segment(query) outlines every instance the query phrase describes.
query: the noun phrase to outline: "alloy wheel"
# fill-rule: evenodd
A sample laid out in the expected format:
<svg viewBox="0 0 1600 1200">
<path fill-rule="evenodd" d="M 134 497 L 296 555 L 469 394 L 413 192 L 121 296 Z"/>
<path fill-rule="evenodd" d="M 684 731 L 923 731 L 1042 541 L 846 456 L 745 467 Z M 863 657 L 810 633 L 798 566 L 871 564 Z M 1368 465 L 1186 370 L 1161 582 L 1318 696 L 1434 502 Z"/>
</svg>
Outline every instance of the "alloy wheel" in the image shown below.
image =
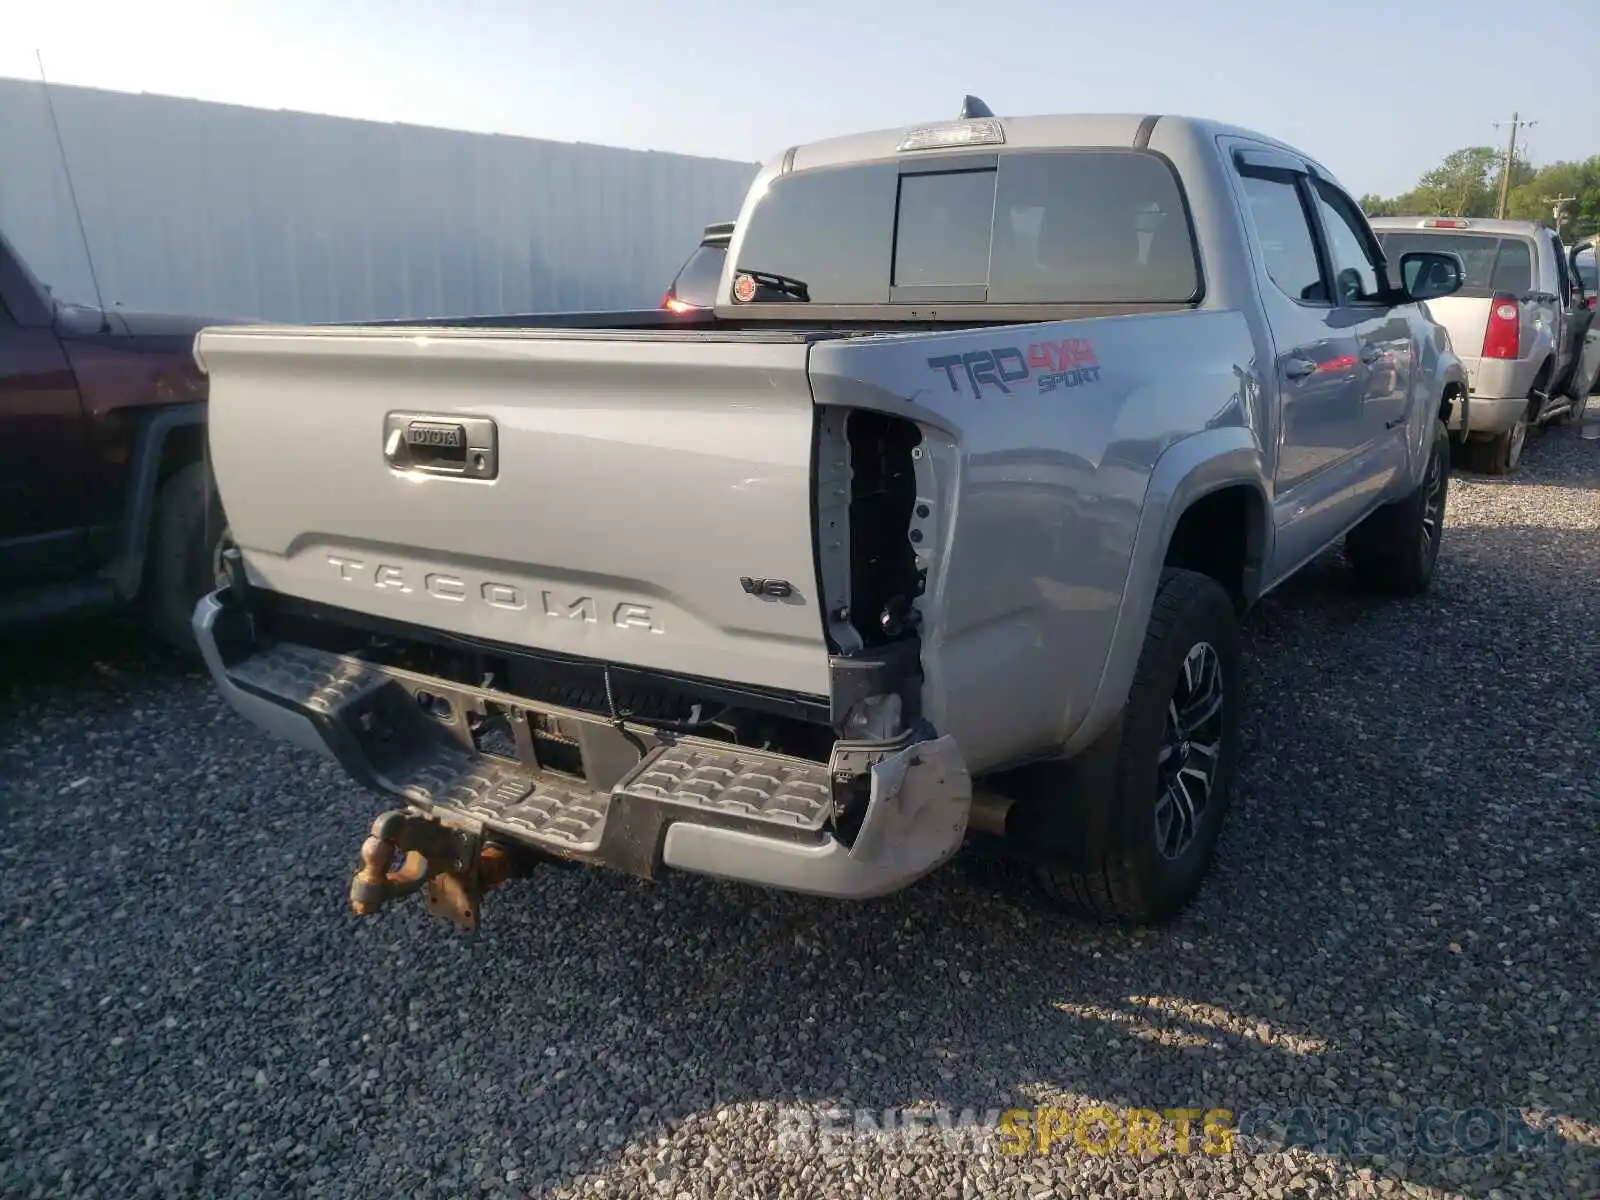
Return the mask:
<svg viewBox="0 0 1600 1200">
<path fill-rule="evenodd" d="M 1220 763 L 1225 719 L 1223 670 L 1219 654 L 1209 642 L 1194 644 L 1186 655 L 1167 710 L 1163 741 L 1157 757 L 1159 791 L 1155 803 L 1155 835 L 1158 852 L 1169 861 L 1180 858 L 1195 839 L 1204 810 L 1212 798 Z"/>
</svg>

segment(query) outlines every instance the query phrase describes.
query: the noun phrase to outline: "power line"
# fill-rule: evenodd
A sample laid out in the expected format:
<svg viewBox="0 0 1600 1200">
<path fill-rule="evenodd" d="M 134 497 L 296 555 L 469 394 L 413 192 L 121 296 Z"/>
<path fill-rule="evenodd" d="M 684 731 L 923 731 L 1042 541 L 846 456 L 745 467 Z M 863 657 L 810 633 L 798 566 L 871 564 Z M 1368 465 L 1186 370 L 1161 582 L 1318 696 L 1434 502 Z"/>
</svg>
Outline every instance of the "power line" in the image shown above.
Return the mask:
<svg viewBox="0 0 1600 1200">
<path fill-rule="evenodd" d="M 1509 122 L 1493 122 L 1497 129 L 1507 123 L 1510 129 L 1509 138 L 1500 183 L 1496 215 L 1497 219 L 1503 219 L 1505 215 L 1518 129 L 1529 127 L 1538 123 L 1537 119 L 1525 120 L 1519 119 L 1519 113 L 1514 112 Z"/>
</svg>

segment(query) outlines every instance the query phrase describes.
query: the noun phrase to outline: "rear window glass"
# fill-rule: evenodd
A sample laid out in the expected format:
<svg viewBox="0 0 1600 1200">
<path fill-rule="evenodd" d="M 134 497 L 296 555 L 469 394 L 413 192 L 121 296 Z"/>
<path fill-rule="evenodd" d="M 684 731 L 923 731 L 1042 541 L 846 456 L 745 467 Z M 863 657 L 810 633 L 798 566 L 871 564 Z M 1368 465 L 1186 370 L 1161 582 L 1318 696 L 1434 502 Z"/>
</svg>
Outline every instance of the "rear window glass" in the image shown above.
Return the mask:
<svg viewBox="0 0 1600 1200">
<path fill-rule="evenodd" d="M 960 159 L 947 159 L 948 169 L 921 161 L 903 176 L 898 162 L 823 169 L 778 179 L 751 215 L 741 248 L 739 270 L 780 274 L 805 283 L 812 303 L 859 304 L 933 300 L 944 287 L 953 299 L 1008 303 L 1188 302 L 1200 291 L 1195 252 L 1181 193 L 1170 166 L 1154 155 L 1132 151 L 1004 152 L 965 170 Z"/>
<path fill-rule="evenodd" d="M 680 270 L 673 286 L 677 298 L 691 304 L 708 307 L 714 304 L 726 253 L 726 247 L 701 245 Z"/>
<path fill-rule="evenodd" d="M 1530 290 L 1532 285 L 1532 252 L 1529 242 L 1519 238 L 1501 238 L 1484 234 L 1383 231 L 1379 235 L 1387 260 L 1397 267 L 1402 254 L 1415 251 L 1456 253 L 1465 265 L 1464 290 L 1474 290 L 1486 293 L 1502 291 L 1521 293 Z"/>
<path fill-rule="evenodd" d="M 995 175 L 993 170 L 908 175 L 900 178 L 898 218 L 895 239 L 893 284 L 897 286 L 986 286 L 989 277 L 991 230 L 994 213 Z"/>
</svg>

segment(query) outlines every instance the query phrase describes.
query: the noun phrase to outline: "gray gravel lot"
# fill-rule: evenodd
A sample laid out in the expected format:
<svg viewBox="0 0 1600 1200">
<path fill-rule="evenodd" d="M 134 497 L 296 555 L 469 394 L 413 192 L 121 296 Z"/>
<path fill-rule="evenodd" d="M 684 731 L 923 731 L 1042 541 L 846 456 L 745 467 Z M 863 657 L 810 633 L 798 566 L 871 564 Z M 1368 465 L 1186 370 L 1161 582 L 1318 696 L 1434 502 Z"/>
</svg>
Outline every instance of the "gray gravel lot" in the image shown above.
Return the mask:
<svg viewBox="0 0 1600 1200">
<path fill-rule="evenodd" d="M 1600 754 L 1600 445 L 1559 429 L 1536 441 L 1514 482 L 1455 476 L 1440 572 L 1430 597 L 1398 605 L 1361 597 L 1334 554 L 1267 602 L 1248 622 L 1252 702 L 1238 796 L 1215 873 L 1197 905 L 1171 928 L 1137 935 L 1054 917 L 973 855 L 898 897 L 853 907 L 674 877 L 652 886 L 588 870 L 553 870 L 492 895 L 475 941 L 425 918 L 416 900 L 362 921 L 345 904 L 360 837 L 382 804 L 297 752 L 262 742 L 218 702 L 210 685 L 114 626 L 76 628 L 0 646 L 9 684 L 0 688 L 0 1196 L 1004 1195 L 1600 1195 Z M 1010 1156 L 925 1143 L 775 1144 L 797 1112 L 920 1105 L 982 1110 L 1015 1106 L 1222 1107 L 1253 1120 L 1230 1154 Z M 1536 1151 L 1423 1154 L 1406 1132 L 1428 1107 L 1512 1109 L 1554 1136 Z M 1286 1110 L 1393 1109 L 1401 1124 L 1390 1154 L 1308 1144 Z"/>
</svg>

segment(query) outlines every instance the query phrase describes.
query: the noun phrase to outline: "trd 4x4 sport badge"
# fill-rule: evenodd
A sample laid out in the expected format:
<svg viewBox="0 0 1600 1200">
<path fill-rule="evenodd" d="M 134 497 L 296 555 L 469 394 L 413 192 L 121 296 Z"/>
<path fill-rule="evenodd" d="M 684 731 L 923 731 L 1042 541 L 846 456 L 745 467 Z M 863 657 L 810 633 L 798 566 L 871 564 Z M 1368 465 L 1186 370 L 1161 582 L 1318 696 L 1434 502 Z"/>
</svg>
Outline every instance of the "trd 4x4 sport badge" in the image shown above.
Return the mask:
<svg viewBox="0 0 1600 1200">
<path fill-rule="evenodd" d="M 1092 343 L 1085 339 L 1074 338 L 1029 344 L 1025 352 L 1017 346 L 931 357 L 927 361 L 928 368 L 943 371 L 952 391 L 959 391 L 964 378 L 974 398 L 982 399 L 984 387 L 991 386 L 1008 395 L 1012 393 L 1012 385 L 1034 380 L 1039 393 L 1097 383 L 1100 377 L 1100 368 Z"/>
</svg>

